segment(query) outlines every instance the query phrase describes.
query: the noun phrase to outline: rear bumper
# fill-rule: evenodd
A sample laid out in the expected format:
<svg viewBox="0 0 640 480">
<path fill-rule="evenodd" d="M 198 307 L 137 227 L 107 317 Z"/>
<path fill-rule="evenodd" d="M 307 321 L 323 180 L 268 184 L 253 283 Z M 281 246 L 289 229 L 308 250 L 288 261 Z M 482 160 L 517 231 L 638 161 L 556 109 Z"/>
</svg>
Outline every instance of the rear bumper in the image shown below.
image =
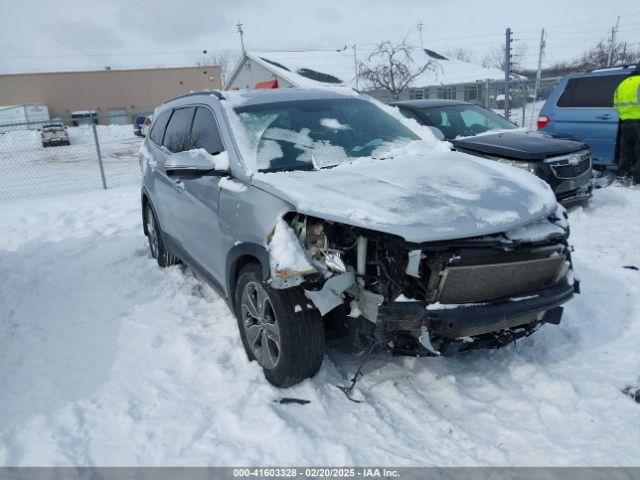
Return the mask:
<svg viewBox="0 0 640 480">
<path fill-rule="evenodd" d="M 44 145 L 50 145 L 48 146 L 55 145 L 64 145 L 69 141 L 66 139 L 52 139 L 48 140 L 43 140 L 42 143 Z"/>
<path fill-rule="evenodd" d="M 480 304 L 453 306 L 444 306 L 439 309 L 432 309 L 436 306 L 429 307 L 426 302 L 388 302 L 379 307 L 379 317 L 383 322 L 387 331 L 419 332 L 424 325 L 429 331 L 430 335 L 447 339 L 451 339 L 500 331 L 504 329 L 536 321 L 559 323 L 562 310 L 557 308 L 572 298 L 579 290 L 579 284 L 570 285 L 565 281 L 541 291 L 527 295 Z"/>
</svg>

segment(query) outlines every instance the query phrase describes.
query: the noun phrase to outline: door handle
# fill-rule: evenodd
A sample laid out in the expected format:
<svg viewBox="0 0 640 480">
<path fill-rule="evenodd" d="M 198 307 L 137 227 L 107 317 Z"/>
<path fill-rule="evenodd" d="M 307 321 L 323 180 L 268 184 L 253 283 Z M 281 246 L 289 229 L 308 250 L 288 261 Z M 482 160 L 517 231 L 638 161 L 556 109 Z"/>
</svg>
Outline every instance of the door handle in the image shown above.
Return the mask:
<svg viewBox="0 0 640 480">
<path fill-rule="evenodd" d="M 181 191 L 183 191 L 185 187 L 184 188 L 184 183 L 182 180 L 178 179 L 173 181 L 173 186 L 174 184 L 175 188 Z"/>
<path fill-rule="evenodd" d="M 595 117 L 598 119 L 600 119 L 604 120 L 609 119 L 611 118 L 611 114 L 605 114 L 601 115 Z"/>
</svg>

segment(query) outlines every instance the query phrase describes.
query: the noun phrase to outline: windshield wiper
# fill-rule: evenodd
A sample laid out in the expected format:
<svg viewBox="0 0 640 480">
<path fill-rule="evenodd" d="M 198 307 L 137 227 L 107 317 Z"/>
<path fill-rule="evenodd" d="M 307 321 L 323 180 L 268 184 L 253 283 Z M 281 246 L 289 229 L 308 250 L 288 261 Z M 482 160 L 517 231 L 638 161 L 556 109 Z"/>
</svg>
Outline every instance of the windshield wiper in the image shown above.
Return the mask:
<svg viewBox="0 0 640 480">
<path fill-rule="evenodd" d="M 263 173 L 283 172 L 288 171 L 312 171 L 316 169 L 312 164 L 304 164 L 299 166 L 294 166 L 274 167 L 263 169 L 259 169 L 258 172 Z"/>
</svg>

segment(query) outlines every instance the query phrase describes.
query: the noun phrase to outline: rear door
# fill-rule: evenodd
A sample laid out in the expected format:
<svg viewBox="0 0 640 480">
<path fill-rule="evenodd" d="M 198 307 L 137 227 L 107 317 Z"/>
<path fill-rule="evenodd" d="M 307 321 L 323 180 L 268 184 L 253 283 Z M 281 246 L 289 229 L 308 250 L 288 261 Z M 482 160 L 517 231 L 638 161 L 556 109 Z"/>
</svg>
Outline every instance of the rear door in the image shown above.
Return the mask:
<svg viewBox="0 0 640 480">
<path fill-rule="evenodd" d="M 190 259 L 202 272 L 206 274 L 219 285 L 223 285 L 224 265 L 223 250 L 221 244 L 222 239 L 218 214 L 220 191 L 219 184 L 221 177 L 217 176 L 204 176 L 199 178 L 182 180 L 183 186 L 182 194 L 179 199 L 179 205 L 181 229 L 179 234 L 182 247 Z M 202 149 L 211 155 L 224 154 L 225 150 L 214 114 L 207 106 L 197 106 L 190 135 L 190 149 Z"/>
<path fill-rule="evenodd" d="M 615 75 L 600 75 L 570 78 L 564 90 L 558 99 L 556 106 L 548 113 L 551 120 L 550 128 L 544 129 L 570 135 L 580 139 L 588 144 L 594 158 L 594 163 L 598 164 L 609 165 L 613 163 L 619 116 L 613 108 L 613 97 L 615 90 L 622 80 L 626 78 L 628 74 L 617 74 Z"/>
</svg>

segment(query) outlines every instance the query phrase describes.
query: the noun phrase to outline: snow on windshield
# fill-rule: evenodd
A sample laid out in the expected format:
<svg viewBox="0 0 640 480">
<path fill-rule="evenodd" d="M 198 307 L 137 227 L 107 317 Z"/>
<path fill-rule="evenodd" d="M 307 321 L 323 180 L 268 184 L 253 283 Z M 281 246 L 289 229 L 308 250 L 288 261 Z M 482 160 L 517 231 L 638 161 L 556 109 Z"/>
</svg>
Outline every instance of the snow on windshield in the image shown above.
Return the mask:
<svg viewBox="0 0 640 480">
<path fill-rule="evenodd" d="M 422 146 L 437 151 L 445 151 L 449 148 L 434 137 L 429 130 L 402 116 L 395 108 L 389 107 L 366 96 L 344 95 L 339 98 L 302 100 L 254 106 L 247 104 L 248 94 L 234 93 L 222 103 L 236 138 L 246 172 L 251 175 L 257 171 L 297 170 L 321 169 L 351 162 L 356 158 L 370 157 L 374 158 L 387 157 L 390 151 L 409 142 L 422 139 L 428 141 Z"/>
<path fill-rule="evenodd" d="M 323 126 L 334 130 L 341 130 L 350 129 L 351 127 L 347 125 L 340 123 L 339 120 L 332 118 L 322 118 L 319 123 Z"/>
</svg>

